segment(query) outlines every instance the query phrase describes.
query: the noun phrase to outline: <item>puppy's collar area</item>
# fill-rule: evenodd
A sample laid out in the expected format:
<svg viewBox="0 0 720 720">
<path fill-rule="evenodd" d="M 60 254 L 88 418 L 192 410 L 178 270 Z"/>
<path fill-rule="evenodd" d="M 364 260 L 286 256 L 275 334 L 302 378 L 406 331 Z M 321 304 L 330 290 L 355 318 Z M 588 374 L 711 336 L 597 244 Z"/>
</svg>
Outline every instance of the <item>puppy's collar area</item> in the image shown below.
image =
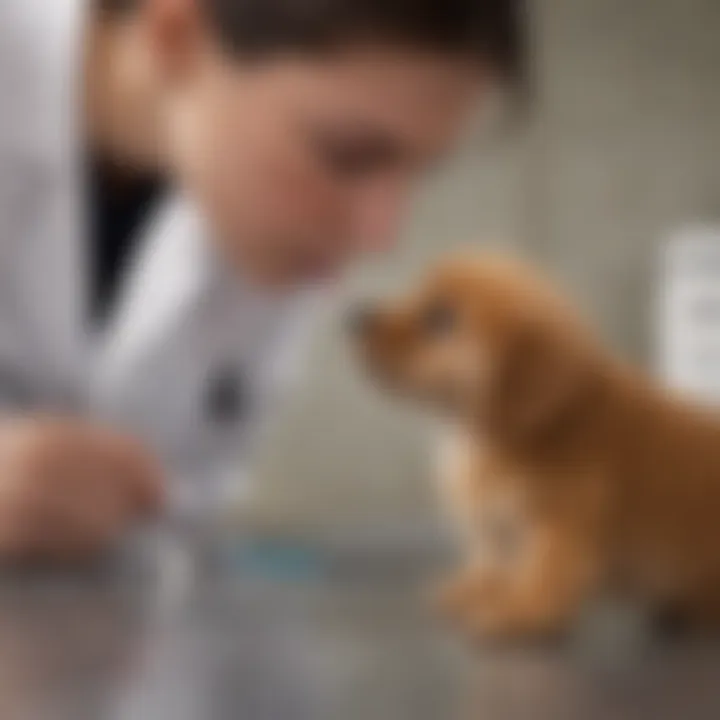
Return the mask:
<svg viewBox="0 0 720 720">
<path fill-rule="evenodd" d="M 538 414 L 533 418 L 525 418 L 514 416 L 511 408 L 506 408 L 507 412 L 490 411 L 477 420 L 484 436 L 502 446 L 509 446 L 515 448 L 548 450 L 566 440 L 568 435 L 584 432 L 592 422 L 592 418 L 600 411 L 605 384 L 600 373 L 590 373 L 563 399 L 548 406 L 547 412 Z"/>
</svg>

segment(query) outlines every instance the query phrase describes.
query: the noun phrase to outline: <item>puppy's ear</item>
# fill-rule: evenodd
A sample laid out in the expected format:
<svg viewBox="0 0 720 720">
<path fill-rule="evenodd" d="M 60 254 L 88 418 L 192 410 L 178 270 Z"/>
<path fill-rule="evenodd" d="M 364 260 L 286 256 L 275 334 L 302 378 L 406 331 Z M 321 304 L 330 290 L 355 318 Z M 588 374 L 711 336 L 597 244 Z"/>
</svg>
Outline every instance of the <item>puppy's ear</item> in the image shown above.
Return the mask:
<svg viewBox="0 0 720 720">
<path fill-rule="evenodd" d="M 526 439 L 552 430 L 557 424 L 570 417 L 572 411 L 586 396 L 593 384 L 593 373 L 587 348 L 580 341 L 540 324 L 525 326 L 506 347 L 504 356 L 500 361 L 496 376 L 489 409 L 491 428 L 509 438 Z"/>
</svg>

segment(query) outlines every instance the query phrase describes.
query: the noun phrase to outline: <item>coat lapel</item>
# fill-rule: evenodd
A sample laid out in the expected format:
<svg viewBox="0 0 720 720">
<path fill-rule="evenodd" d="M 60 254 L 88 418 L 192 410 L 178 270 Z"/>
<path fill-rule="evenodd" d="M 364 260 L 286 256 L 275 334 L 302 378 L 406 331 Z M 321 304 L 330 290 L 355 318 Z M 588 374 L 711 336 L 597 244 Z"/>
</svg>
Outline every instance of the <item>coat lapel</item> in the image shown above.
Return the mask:
<svg viewBox="0 0 720 720">
<path fill-rule="evenodd" d="M 99 339 L 96 360 L 98 382 L 107 388 L 123 385 L 134 377 L 147 358 L 153 356 L 171 334 L 177 333 L 192 315 L 191 309 L 212 285 L 212 262 L 206 248 L 205 234 L 199 215 L 183 199 L 176 197 L 167 202 L 148 226 L 147 235 L 132 266 L 115 315 L 106 330 Z"/>
</svg>

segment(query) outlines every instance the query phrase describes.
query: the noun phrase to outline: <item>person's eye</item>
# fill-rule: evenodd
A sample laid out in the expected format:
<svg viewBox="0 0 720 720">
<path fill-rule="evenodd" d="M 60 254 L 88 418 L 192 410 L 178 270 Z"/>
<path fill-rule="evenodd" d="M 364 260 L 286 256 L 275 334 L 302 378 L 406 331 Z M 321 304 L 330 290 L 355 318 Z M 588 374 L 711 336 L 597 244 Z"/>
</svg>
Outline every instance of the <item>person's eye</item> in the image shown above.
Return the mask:
<svg viewBox="0 0 720 720">
<path fill-rule="evenodd" d="M 370 147 L 338 144 L 334 143 L 326 143 L 321 150 L 322 158 L 326 166 L 336 175 L 351 178 L 364 177 L 384 167 L 387 159 L 375 149 Z"/>
<path fill-rule="evenodd" d="M 453 307 L 444 302 L 435 302 L 427 307 L 423 312 L 421 318 L 422 329 L 426 334 L 438 337 L 453 331 L 457 323 L 457 315 Z"/>
<path fill-rule="evenodd" d="M 392 144 L 380 138 L 357 139 L 341 138 L 329 136 L 315 137 L 315 148 L 321 162 L 332 174 L 344 179 L 357 179 L 393 168 L 401 161 L 400 154 Z"/>
</svg>

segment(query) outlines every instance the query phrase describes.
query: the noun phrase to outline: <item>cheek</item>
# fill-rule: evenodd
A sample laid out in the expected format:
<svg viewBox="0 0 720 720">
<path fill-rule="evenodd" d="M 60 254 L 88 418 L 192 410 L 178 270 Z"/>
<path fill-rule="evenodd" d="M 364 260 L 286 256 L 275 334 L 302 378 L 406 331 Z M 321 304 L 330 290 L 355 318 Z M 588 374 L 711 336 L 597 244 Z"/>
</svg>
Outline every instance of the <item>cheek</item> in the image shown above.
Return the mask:
<svg viewBox="0 0 720 720">
<path fill-rule="evenodd" d="M 262 237 L 279 237 L 291 242 L 309 244 L 337 240 L 342 234 L 348 211 L 348 199 L 342 185 L 332 181 L 309 153 L 300 139 L 287 132 L 279 124 L 265 123 L 258 126 L 254 124 L 217 127 L 208 143 L 214 150 L 207 175 L 212 190 L 227 215 L 232 216 L 240 232 L 251 232 Z"/>
<path fill-rule="evenodd" d="M 199 198 L 215 225 L 226 234 L 257 238 L 258 242 L 279 238 L 309 246 L 339 237 L 348 213 L 348 199 L 342 187 L 332 181 L 310 154 L 301 138 L 290 132 L 272 112 L 263 112 L 257 107 L 234 107 L 210 87 L 178 104 L 173 113 L 170 152 L 179 174 L 195 197 Z"/>
</svg>

